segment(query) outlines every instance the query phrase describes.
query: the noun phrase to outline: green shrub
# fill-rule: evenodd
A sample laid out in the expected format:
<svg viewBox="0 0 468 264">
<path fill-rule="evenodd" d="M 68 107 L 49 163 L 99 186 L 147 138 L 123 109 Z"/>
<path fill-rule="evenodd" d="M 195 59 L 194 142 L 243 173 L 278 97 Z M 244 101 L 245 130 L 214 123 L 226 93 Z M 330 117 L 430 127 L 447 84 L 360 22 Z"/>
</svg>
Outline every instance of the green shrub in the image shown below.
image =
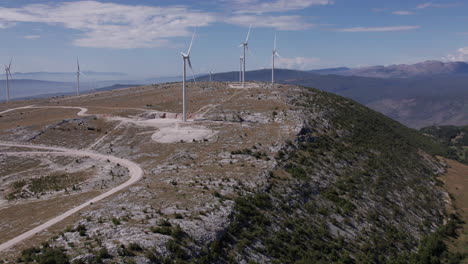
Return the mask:
<svg viewBox="0 0 468 264">
<path fill-rule="evenodd" d="M 144 249 L 137 243 L 133 243 L 135 242 L 131 243 L 128 246 L 129 249 L 133 251 L 141 251 Z"/>
<path fill-rule="evenodd" d="M 113 219 L 111 220 L 114 225 L 120 225 L 121 224 L 120 220 L 114 217 L 115 218 L 111 218 Z"/>
</svg>

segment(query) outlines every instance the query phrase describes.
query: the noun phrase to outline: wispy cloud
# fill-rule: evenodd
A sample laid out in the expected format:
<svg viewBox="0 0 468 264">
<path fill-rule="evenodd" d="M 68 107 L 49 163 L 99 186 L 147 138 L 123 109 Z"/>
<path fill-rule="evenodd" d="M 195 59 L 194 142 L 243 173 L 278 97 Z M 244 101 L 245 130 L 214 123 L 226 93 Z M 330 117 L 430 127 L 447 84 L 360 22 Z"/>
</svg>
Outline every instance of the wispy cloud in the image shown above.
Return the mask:
<svg viewBox="0 0 468 264">
<path fill-rule="evenodd" d="M 27 35 L 22 37 L 25 39 L 37 39 L 41 37 L 38 35 Z"/>
<path fill-rule="evenodd" d="M 111 3 L 103 3 L 95 1 L 79 1 L 77 2 L 67 2 L 56 4 L 33 4 L 24 6 L 20 8 L 0 8 L 0 21 L 5 21 L 9 23 L 32 22 L 58 25 L 83 32 L 73 41 L 74 45 L 83 47 L 122 48 L 131 48 L 154 47 L 168 45 L 170 37 L 190 36 L 191 27 L 196 26 L 200 27 L 206 26 L 215 21 L 215 14 L 193 10 L 180 6 L 161 7 L 138 5 L 127 5 Z"/>
<path fill-rule="evenodd" d="M 448 3 L 442 4 L 430 2 L 427 2 L 420 4 L 415 8 L 418 9 L 435 8 L 447 8 L 454 7 L 460 5 L 457 3 Z"/>
<path fill-rule="evenodd" d="M 277 64 L 279 68 L 294 69 L 305 70 L 310 69 L 314 67 L 320 66 L 324 63 L 318 58 L 308 57 L 298 57 L 288 58 L 282 57 L 277 59 Z"/>
<path fill-rule="evenodd" d="M 413 15 L 414 13 L 414 12 L 403 10 L 398 10 L 400 11 L 396 11 L 392 12 L 392 14 L 399 15 Z"/>
<path fill-rule="evenodd" d="M 371 11 L 374 12 L 383 12 L 389 9 L 387 8 L 372 8 Z"/>
<path fill-rule="evenodd" d="M 304 21 L 302 17 L 298 16 L 271 16 L 263 15 L 259 16 L 253 15 L 235 15 L 231 17 L 228 17 L 225 21 L 226 23 L 248 27 L 249 25 L 253 25 L 260 28 L 273 28 L 279 30 L 305 30 L 314 26 Z"/>
<path fill-rule="evenodd" d="M 465 47 L 458 49 L 455 53 L 447 55 L 447 56 L 443 58 L 444 60 L 453 61 L 468 61 L 468 47 Z"/>
<path fill-rule="evenodd" d="M 299 10 L 307 8 L 316 5 L 329 5 L 334 4 L 335 0 L 276 0 L 272 1 L 252 0 L 234 0 L 233 6 L 234 6 L 238 9 L 237 13 L 256 13 L 258 14 L 274 12 L 283 12 L 295 10 Z"/>
<path fill-rule="evenodd" d="M 418 29 L 421 27 L 419 26 L 391 26 L 387 27 L 355 27 L 347 28 L 337 29 L 334 31 L 343 32 L 382 32 L 401 31 L 405 31 Z"/>
</svg>

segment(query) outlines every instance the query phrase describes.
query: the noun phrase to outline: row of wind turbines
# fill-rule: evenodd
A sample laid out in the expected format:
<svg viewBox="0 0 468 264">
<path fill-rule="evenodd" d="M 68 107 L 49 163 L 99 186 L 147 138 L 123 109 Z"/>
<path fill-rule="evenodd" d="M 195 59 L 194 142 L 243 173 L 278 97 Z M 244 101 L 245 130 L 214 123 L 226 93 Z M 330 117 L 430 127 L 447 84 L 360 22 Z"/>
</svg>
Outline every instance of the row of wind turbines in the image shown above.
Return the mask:
<svg viewBox="0 0 468 264">
<path fill-rule="evenodd" d="M 181 52 L 183 60 L 183 79 L 182 83 L 183 97 L 183 121 L 185 122 L 187 121 L 186 90 L 186 68 L 188 64 L 195 82 L 195 77 L 190 59 L 190 55 L 192 48 L 193 42 L 195 35 L 194 31 L 187 53 Z M 242 55 L 240 56 L 240 60 L 239 81 L 242 85 L 242 88 L 245 88 L 245 81 L 246 59 L 246 52 L 248 49 L 248 43 L 252 27 L 253 26 L 249 26 L 246 38 L 239 46 L 242 50 Z M 272 87 L 274 87 L 275 79 L 275 58 L 280 56 L 278 52 L 276 43 L 277 39 L 276 34 L 275 34 L 272 53 L 272 66 L 271 81 Z M 209 73 L 209 81 L 212 82 L 212 70 Z"/>
<path fill-rule="evenodd" d="M 193 72 L 192 64 L 190 58 L 193 43 L 195 35 L 194 31 L 187 53 L 181 52 L 183 63 L 183 74 L 182 87 L 183 93 L 182 97 L 183 111 L 183 121 L 186 122 L 187 120 L 187 108 L 186 83 L 187 64 L 190 69 L 195 82 L 195 76 Z M 240 57 L 240 63 L 239 80 L 243 88 L 245 88 L 245 81 L 246 59 L 246 51 L 248 51 L 248 45 L 252 27 L 250 26 L 245 40 L 241 43 L 239 47 L 242 48 L 242 54 Z M 10 92 L 12 76 L 11 73 L 12 58 L 9 64 L 5 65 L 6 85 L 6 102 L 10 102 Z M 272 65 L 271 82 L 273 88 L 275 79 L 275 57 L 280 57 L 276 45 L 276 33 L 275 35 L 272 53 Z M 80 76 L 82 75 L 88 77 L 80 70 L 80 66 L 78 58 L 77 59 L 76 86 L 76 95 L 79 96 L 80 94 Z M 209 81 L 212 82 L 212 76 L 213 72 L 209 70 Z"/>
</svg>

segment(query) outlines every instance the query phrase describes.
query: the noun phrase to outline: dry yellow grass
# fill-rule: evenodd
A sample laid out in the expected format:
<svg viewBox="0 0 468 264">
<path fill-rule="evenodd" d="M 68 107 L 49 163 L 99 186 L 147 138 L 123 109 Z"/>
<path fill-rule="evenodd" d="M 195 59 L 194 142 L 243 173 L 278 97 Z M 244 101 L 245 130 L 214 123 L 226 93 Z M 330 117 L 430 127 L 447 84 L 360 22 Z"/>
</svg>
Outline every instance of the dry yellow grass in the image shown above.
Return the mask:
<svg viewBox="0 0 468 264">
<path fill-rule="evenodd" d="M 457 239 L 450 241 L 450 246 L 453 251 L 468 254 L 468 166 L 452 160 L 444 159 L 447 163 L 449 167 L 447 173 L 443 176 L 441 178 L 445 185 L 446 190 L 452 195 L 453 199 L 453 204 L 456 210 L 465 222 L 463 226 L 462 230 L 460 230 L 459 236 Z M 468 259 L 467 259 L 462 263 L 468 263 Z"/>
</svg>

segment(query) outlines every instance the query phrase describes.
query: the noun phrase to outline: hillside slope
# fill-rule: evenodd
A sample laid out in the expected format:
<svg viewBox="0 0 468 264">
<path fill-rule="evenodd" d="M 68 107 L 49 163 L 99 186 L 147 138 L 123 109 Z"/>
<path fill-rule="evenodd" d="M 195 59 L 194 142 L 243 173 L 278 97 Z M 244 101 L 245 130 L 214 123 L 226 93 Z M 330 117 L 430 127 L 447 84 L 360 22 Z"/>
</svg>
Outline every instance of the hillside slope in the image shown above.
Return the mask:
<svg viewBox="0 0 468 264">
<path fill-rule="evenodd" d="M 289 102 L 303 119 L 303 125 L 295 140 L 289 143 L 286 148 L 277 154 L 278 166 L 270 175 L 267 187 L 252 196 L 239 198 L 236 203 L 236 214 L 230 227 L 222 239 L 212 245 L 212 251 L 203 258 L 208 262 L 218 261 L 271 263 L 411 263 L 424 263 L 428 259 L 445 258 L 443 251 L 437 252 L 425 247 L 425 236 L 439 229 L 447 215 L 444 210 L 447 195 L 438 189 L 436 176 L 444 170 L 443 166 L 428 154 L 447 151 L 430 139 L 350 100 L 315 90 L 303 90 L 290 96 Z M 411 253 L 419 246 L 420 254 Z"/>
<path fill-rule="evenodd" d="M 223 83 L 205 83 L 189 84 L 191 121 L 185 124 L 177 120 L 181 96 L 179 83 L 118 90 L 83 96 L 30 102 L 45 108 L 24 108 L 19 112 L 7 112 L 2 117 L 0 140 L 86 149 L 128 159 L 140 165 L 144 172 L 143 179 L 124 192 L 91 206 L 69 220 L 70 227 L 60 225 L 36 236 L 28 245 L 36 247 L 23 251 L 19 258 L 25 262 L 40 262 L 50 256 L 80 263 L 96 262 L 145 263 L 323 263 L 423 263 L 427 260 L 450 259 L 454 264 L 460 256 L 449 254 L 442 239 L 453 231 L 454 221 L 446 211 L 448 195 L 437 186 L 441 183 L 437 178 L 446 168 L 433 155 L 446 155 L 448 150 L 437 141 L 350 100 L 322 91 L 289 85 L 280 85 L 273 89 L 267 83 L 248 84 L 249 88 L 243 89 Z M 92 161 L 71 161 L 66 162 L 78 173 L 82 163 L 101 172 L 103 181 L 86 194 L 79 187 L 62 194 L 66 199 L 104 190 L 114 182 L 115 168 L 106 163 L 92 166 Z M 8 183 L 17 173 L 7 166 L 2 166 L 0 172 L 6 191 L 17 186 L 27 190 L 29 181 Z M 0 210 L 1 221 L 15 222 L 12 215 L 1 210 L 28 210 L 28 200 L 19 199 L 8 208 Z M 90 116 L 76 118 L 76 109 L 56 109 L 57 105 L 86 107 Z M 43 197 L 34 207 L 48 208 L 48 197 Z M 0 156 L 5 164 L 22 164 L 22 159 L 6 159 Z M 0 151 L 14 152 L 19 149 L 3 147 Z M 63 199 L 51 190 L 48 196 Z M 29 162 L 30 171 L 40 163 Z M 41 246 L 37 246 L 40 239 L 49 241 Z M 15 236 L 13 228 L 9 228 L 8 236 Z M 207 132 L 201 137 L 194 136 L 200 131 Z M 177 137 L 188 131 L 190 137 Z M 39 220 L 35 218 L 27 226 L 32 226 Z M 7 257 L 17 256 L 13 250 Z M 64 209 L 69 203 L 61 203 Z"/>
<path fill-rule="evenodd" d="M 465 164 L 468 164 L 468 126 L 456 127 L 458 126 L 431 126 L 420 129 L 420 131 L 425 134 L 432 137 L 440 142 L 440 143 L 449 148 L 447 157 L 451 159 L 456 160 Z"/>
</svg>

